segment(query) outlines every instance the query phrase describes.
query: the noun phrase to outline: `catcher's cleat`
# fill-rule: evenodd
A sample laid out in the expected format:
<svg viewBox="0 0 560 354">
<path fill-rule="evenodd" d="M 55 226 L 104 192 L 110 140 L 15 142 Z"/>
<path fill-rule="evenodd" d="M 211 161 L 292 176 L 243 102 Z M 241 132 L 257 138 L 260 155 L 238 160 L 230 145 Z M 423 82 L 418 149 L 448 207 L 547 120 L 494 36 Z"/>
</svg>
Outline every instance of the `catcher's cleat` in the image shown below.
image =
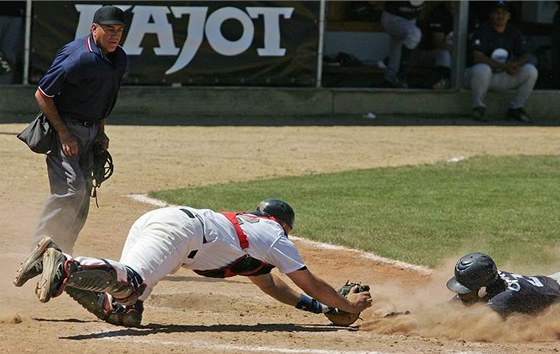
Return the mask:
<svg viewBox="0 0 560 354">
<path fill-rule="evenodd" d="M 143 301 L 138 300 L 132 305 L 124 306 L 117 303 L 113 302 L 113 310 L 107 314 L 106 322 L 116 325 L 128 327 L 139 327 L 141 323 L 143 311 L 144 309 L 143 305 Z"/>
<path fill-rule="evenodd" d="M 15 278 L 13 282 L 15 286 L 20 287 L 24 285 L 28 280 L 33 278 L 41 273 L 43 269 L 43 253 L 49 248 L 55 248 L 60 250 L 54 241 L 48 236 L 44 236 L 37 244 L 33 251 L 27 257 L 20 265 L 19 269 L 17 270 Z"/>
<path fill-rule="evenodd" d="M 37 284 L 36 293 L 40 302 L 46 303 L 52 298 L 61 294 L 64 289 L 64 285 L 67 278 L 67 272 L 65 269 L 66 257 L 62 252 L 54 248 L 48 248 L 43 255 L 43 270 L 40 278 Z"/>
</svg>

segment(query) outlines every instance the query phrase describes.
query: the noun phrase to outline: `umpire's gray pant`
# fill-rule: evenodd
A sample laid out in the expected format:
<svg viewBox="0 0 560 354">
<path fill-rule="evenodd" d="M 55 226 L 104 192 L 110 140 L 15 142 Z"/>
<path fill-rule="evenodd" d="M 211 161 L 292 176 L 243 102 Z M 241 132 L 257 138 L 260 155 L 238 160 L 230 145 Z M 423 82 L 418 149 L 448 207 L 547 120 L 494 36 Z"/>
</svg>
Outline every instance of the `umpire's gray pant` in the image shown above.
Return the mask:
<svg viewBox="0 0 560 354">
<path fill-rule="evenodd" d="M 484 100 L 488 90 L 502 90 L 517 89 L 516 95 L 510 103 L 510 108 L 519 108 L 523 107 L 533 90 L 538 77 L 538 71 L 534 65 L 530 63 L 525 63 L 521 68 L 517 75 L 512 76 L 504 72 L 497 73 L 492 71 L 491 67 L 486 64 L 480 63 L 468 68 L 465 72 L 464 83 L 466 87 L 471 89 L 472 97 L 472 107 L 486 107 Z"/>
<path fill-rule="evenodd" d="M 91 147 L 98 131 L 98 124 L 87 127 L 80 122 L 73 120 L 64 120 L 71 134 L 79 139 L 79 154 L 71 157 L 66 156 L 63 152 L 60 143 L 58 151 L 47 155 L 46 161 L 51 193 L 47 198 L 43 211 L 40 217 L 36 233 L 32 240 L 34 245 L 45 235 L 50 236 L 65 253 L 71 254 L 79 233 L 83 227 L 88 216 L 90 199 L 91 179 L 89 172 L 93 162 Z"/>
</svg>

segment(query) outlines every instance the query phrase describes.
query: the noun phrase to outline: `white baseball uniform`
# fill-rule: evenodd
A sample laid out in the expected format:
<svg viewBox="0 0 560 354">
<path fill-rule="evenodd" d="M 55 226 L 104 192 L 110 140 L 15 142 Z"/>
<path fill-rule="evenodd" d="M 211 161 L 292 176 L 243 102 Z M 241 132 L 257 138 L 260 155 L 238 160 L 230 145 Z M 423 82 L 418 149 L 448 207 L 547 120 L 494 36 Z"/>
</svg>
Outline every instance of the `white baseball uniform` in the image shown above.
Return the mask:
<svg viewBox="0 0 560 354">
<path fill-rule="evenodd" d="M 253 258 L 277 267 L 281 273 L 291 273 L 306 266 L 292 241 L 288 239 L 279 223 L 273 220 L 253 216 L 249 214 L 237 215 L 239 225 L 246 236 L 249 246 L 245 250 L 241 247 L 238 235 L 232 222 L 222 214 L 208 209 L 196 209 L 188 207 L 167 207 L 154 210 L 143 215 L 132 225 L 123 249 L 120 262 L 134 269 L 143 279 L 147 287 L 139 300 L 145 300 L 159 280 L 181 267 L 196 270 L 207 270 L 218 269 L 228 266 L 246 254 Z"/>
</svg>

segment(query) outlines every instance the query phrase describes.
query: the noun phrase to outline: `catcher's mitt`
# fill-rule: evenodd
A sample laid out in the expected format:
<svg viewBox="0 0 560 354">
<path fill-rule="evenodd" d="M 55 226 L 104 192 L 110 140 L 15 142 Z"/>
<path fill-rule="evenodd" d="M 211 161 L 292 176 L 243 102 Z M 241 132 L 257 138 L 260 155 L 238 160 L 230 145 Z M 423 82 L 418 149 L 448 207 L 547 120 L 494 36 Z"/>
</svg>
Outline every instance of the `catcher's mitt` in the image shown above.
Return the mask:
<svg viewBox="0 0 560 354">
<path fill-rule="evenodd" d="M 340 326 L 348 326 L 354 323 L 359 317 L 361 313 L 349 313 L 345 311 L 335 308 L 323 314 L 335 325 Z M 347 281 L 345 285 L 341 287 L 338 291 L 339 294 L 346 297 L 350 292 L 351 288 L 358 287 L 357 292 L 369 291 L 370 287 L 367 285 L 363 285 L 359 283 L 351 283 Z"/>
<path fill-rule="evenodd" d="M 110 178 L 113 173 L 114 167 L 112 157 L 109 152 L 99 143 L 95 143 L 92 148 L 93 156 L 93 164 L 91 170 L 92 184 L 91 197 L 96 199 L 97 204 L 97 196 L 96 189 L 100 187 L 103 182 Z"/>
</svg>

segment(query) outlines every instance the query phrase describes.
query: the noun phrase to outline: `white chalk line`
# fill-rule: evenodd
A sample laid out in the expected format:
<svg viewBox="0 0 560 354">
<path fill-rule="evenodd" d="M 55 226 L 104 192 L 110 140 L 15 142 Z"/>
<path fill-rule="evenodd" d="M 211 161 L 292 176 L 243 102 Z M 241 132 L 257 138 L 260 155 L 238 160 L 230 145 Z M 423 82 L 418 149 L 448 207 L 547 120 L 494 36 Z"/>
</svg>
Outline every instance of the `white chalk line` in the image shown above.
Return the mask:
<svg viewBox="0 0 560 354">
<path fill-rule="evenodd" d="M 374 254 L 359 250 L 348 248 L 341 246 L 318 242 L 290 235 L 290 238 L 295 239 L 301 242 L 312 246 L 316 248 L 319 248 L 335 250 L 350 252 L 358 254 L 360 257 L 375 261 L 376 262 L 389 265 L 397 268 L 409 270 L 425 275 L 429 275 L 432 274 L 432 270 L 424 267 L 396 260 L 394 260 L 379 256 Z"/>
<path fill-rule="evenodd" d="M 212 344 L 194 341 L 173 341 L 165 340 L 161 341 L 157 340 L 137 339 L 133 339 L 135 344 L 160 345 L 184 347 L 187 343 L 190 348 L 214 350 L 226 352 L 227 351 L 252 352 L 281 353 L 300 353 L 304 354 L 308 353 L 313 354 L 335 354 L 339 353 L 350 354 L 389 354 L 384 352 L 374 351 L 353 351 L 335 350 L 313 349 L 289 348 L 266 346 L 249 346 L 229 344 Z M 129 338 L 104 337 L 99 340 L 103 340 L 125 342 L 129 342 Z"/>
<path fill-rule="evenodd" d="M 251 346 L 228 344 L 210 344 L 205 342 L 193 341 L 178 341 L 141 339 L 135 338 L 133 343 L 137 344 L 173 346 L 183 347 L 188 343 L 189 348 L 198 349 L 216 350 L 226 352 L 226 351 L 253 352 L 280 353 L 322 354 L 389 354 L 389 352 L 373 351 L 369 350 L 365 351 L 353 351 L 339 350 L 317 349 L 287 348 L 280 347 L 264 346 Z M 102 340 L 120 342 L 129 342 L 130 338 L 103 337 L 98 340 Z M 447 350 L 446 353 L 453 354 L 483 354 L 482 352 L 472 351 L 457 351 Z M 390 354 L 398 354 L 397 352 L 391 352 Z M 405 352 L 400 352 L 404 354 Z"/>
<path fill-rule="evenodd" d="M 394 260 L 363 251 L 336 245 L 314 241 L 290 235 L 290 238 L 314 247 L 318 248 L 343 251 L 356 253 L 361 257 L 383 264 L 389 265 L 401 269 L 413 271 L 425 275 L 430 275 L 433 271 L 428 268 L 396 260 Z M 144 194 L 131 194 L 129 197 L 136 201 L 160 207 L 174 206 L 163 201 L 149 197 Z"/>
</svg>

